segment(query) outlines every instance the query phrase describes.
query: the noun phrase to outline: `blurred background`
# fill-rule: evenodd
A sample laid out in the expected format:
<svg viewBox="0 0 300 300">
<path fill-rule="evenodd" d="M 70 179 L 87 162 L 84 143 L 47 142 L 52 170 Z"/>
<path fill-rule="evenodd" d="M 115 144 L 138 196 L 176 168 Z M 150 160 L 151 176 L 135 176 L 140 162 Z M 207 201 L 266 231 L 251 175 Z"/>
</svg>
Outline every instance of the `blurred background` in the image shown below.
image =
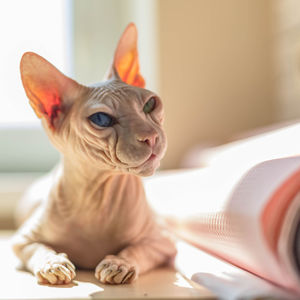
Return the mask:
<svg viewBox="0 0 300 300">
<path fill-rule="evenodd" d="M 19 72 L 19 61 L 24 52 L 33 51 L 42 55 L 66 74 L 85 84 L 101 81 L 111 61 L 119 37 L 129 22 L 135 22 L 139 31 L 139 47 L 141 71 L 146 80 L 146 87 L 155 91 L 162 97 L 165 107 L 166 120 L 165 125 L 169 143 L 168 150 L 160 169 L 170 169 L 189 166 L 189 157 L 198 149 L 222 144 L 275 124 L 293 121 L 300 117 L 300 83 L 299 78 L 300 56 L 300 2 L 295 0 L 88 0 L 2 0 L 0 4 L 0 28 L 1 34 L 0 67 L 0 229 L 13 227 L 12 212 L 16 202 L 28 184 L 41 174 L 51 169 L 59 159 L 59 155 L 51 146 L 29 104 L 22 87 Z"/>
</svg>

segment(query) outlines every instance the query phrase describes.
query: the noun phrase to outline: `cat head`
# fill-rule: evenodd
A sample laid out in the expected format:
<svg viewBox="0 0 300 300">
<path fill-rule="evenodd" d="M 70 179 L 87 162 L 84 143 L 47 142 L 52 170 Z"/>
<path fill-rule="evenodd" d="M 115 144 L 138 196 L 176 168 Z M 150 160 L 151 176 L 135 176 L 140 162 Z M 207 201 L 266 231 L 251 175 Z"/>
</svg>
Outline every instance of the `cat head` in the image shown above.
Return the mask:
<svg viewBox="0 0 300 300">
<path fill-rule="evenodd" d="M 42 119 L 43 125 L 50 139 L 55 146 L 66 158 L 86 164 L 95 168 L 128 172 L 138 175 L 145 176 L 153 174 L 166 150 L 166 137 L 162 126 L 163 120 L 163 107 L 160 98 L 154 93 L 144 88 L 145 82 L 139 71 L 139 65 L 137 49 L 137 31 L 135 26 L 132 22 L 126 28 L 119 42 L 106 80 L 96 85 L 86 86 L 80 84 L 64 75 L 45 59 L 34 53 L 28 52 L 23 55 L 20 66 L 22 82 L 31 105 L 38 117 Z"/>
</svg>

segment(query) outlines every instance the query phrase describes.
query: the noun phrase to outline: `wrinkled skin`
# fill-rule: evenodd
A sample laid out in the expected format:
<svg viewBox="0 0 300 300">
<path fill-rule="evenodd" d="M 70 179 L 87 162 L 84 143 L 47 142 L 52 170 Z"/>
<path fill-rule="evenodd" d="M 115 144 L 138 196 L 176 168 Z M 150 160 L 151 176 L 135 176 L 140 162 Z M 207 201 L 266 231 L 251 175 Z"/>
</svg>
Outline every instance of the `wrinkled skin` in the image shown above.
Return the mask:
<svg viewBox="0 0 300 300">
<path fill-rule="evenodd" d="M 83 100 L 75 102 L 74 106 L 69 116 L 70 122 L 65 125 L 62 130 L 68 132 L 68 136 L 64 136 L 65 140 L 70 138 L 77 139 L 77 143 L 73 145 L 69 143 L 67 148 L 64 142 L 61 148 L 61 152 L 70 151 L 75 156 L 86 163 L 91 163 L 95 166 L 112 169 L 124 172 L 129 172 L 137 175 L 144 176 L 151 175 L 158 166 L 160 160 L 164 154 L 166 149 L 166 137 L 162 126 L 163 116 L 163 112 L 161 100 L 152 92 L 139 88 L 128 85 L 119 80 L 114 79 L 96 87 L 85 88 Z M 111 127 L 104 129 L 100 129 L 92 123 L 86 121 L 87 117 L 98 111 L 105 112 L 114 116 L 117 120 L 117 124 Z M 155 111 L 149 114 L 143 113 L 143 106 L 151 97 L 155 97 L 156 103 Z M 144 163 L 149 159 L 152 154 L 156 155 L 155 159 L 149 163 Z"/>
<path fill-rule="evenodd" d="M 161 101 L 157 95 L 139 86 L 143 80 L 138 76 L 135 80 L 136 86 L 127 84 L 124 79 L 119 77 L 116 70 L 111 71 L 108 80 L 100 84 L 88 87 L 79 84 L 65 76 L 44 59 L 33 53 L 28 53 L 23 56 L 21 63 L 21 74 L 24 87 L 31 104 L 38 116 L 42 118 L 43 125 L 52 143 L 62 153 L 62 161 L 52 172 L 34 184 L 23 197 L 18 210 L 18 220 L 21 225 L 13 240 L 13 249 L 26 268 L 34 274 L 40 283 L 53 284 L 65 284 L 71 282 L 76 276 L 76 267 L 95 270 L 95 276 L 100 282 L 113 284 L 130 283 L 143 273 L 169 261 L 175 254 L 174 245 L 163 228 L 156 224 L 153 214 L 148 206 L 140 176 L 148 176 L 153 174 L 166 150 L 166 137 L 162 126 L 163 120 L 163 110 Z M 118 121 L 111 127 L 99 127 L 87 118 L 97 112 L 106 112 Z M 143 108 L 145 104 L 151 97 L 155 97 L 155 109 L 150 113 L 144 113 Z M 115 59 L 119 57 L 120 44 Z"/>
</svg>

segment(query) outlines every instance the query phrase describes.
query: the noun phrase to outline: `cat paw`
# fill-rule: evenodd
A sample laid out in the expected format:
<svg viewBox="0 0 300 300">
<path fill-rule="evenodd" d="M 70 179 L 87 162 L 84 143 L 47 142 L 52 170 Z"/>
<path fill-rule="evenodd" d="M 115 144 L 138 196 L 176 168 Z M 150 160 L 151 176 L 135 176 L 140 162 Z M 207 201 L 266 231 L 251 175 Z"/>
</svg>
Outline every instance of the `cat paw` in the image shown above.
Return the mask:
<svg viewBox="0 0 300 300">
<path fill-rule="evenodd" d="M 112 255 L 110 255 L 105 257 L 98 265 L 95 270 L 95 277 L 102 283 L 116 284 L 120 284 L 131 283 L 136 279 L 138 274 L 137 269 L 134 265 L 122 258 Z"/>
<path fill-rule="evenodd" d="M 67 257 L 66 253 L 62 253 L 58 254 L 49 256 L 43 264 L 37 267 L 34 273 L 39 283 L 48 284 L 67 284 L 71 282 L 75 277 L 76 273 L 75 272 L 75 267 L 72 263 Z"/>
</svg>

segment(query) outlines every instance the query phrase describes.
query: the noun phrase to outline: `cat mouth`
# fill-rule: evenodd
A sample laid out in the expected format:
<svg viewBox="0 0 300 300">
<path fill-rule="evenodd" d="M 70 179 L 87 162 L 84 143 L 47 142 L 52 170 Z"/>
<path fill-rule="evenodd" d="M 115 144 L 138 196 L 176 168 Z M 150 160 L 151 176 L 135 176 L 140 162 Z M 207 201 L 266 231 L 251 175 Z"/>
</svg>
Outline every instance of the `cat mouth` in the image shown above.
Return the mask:
<svg viewBox="0 0 300 300">
<path fill-rule="evenodd" d="M 153 169 L 155 170 L 159 165 L 160 161 L 159 156 L 156 154 L 152 153 L 140 166 L 141 169 L 146 169 L 144 168 L 149 169 L 147 168 Z"/>
<path fill-rule="evenodd" d="M 148 159 L 142 164 L 144 164 L 155 159 L 157 156 L 156 154 L 152 153 Z"/>
<path fill-rule="evenodd" d="M 153 162 L 157 161 L 159 162 L 160 160 L 160 156 L 157 154 L 152 152 L 148 158 L 140 165 L 142 167 L 151 163 L 155 163 Z"/>
<path fill-rule="evenodd" d="M 160 161 L 159 159 L 159 155 L 155 154 L 156 153 L 151 153 L 149 157 L 143 162 L 138 166 L 136 167 L 130 168 L 136 173 L 140 173 L 144 171 L 142 170 L 155 170 L 159 165 Z"/>
</svg>

